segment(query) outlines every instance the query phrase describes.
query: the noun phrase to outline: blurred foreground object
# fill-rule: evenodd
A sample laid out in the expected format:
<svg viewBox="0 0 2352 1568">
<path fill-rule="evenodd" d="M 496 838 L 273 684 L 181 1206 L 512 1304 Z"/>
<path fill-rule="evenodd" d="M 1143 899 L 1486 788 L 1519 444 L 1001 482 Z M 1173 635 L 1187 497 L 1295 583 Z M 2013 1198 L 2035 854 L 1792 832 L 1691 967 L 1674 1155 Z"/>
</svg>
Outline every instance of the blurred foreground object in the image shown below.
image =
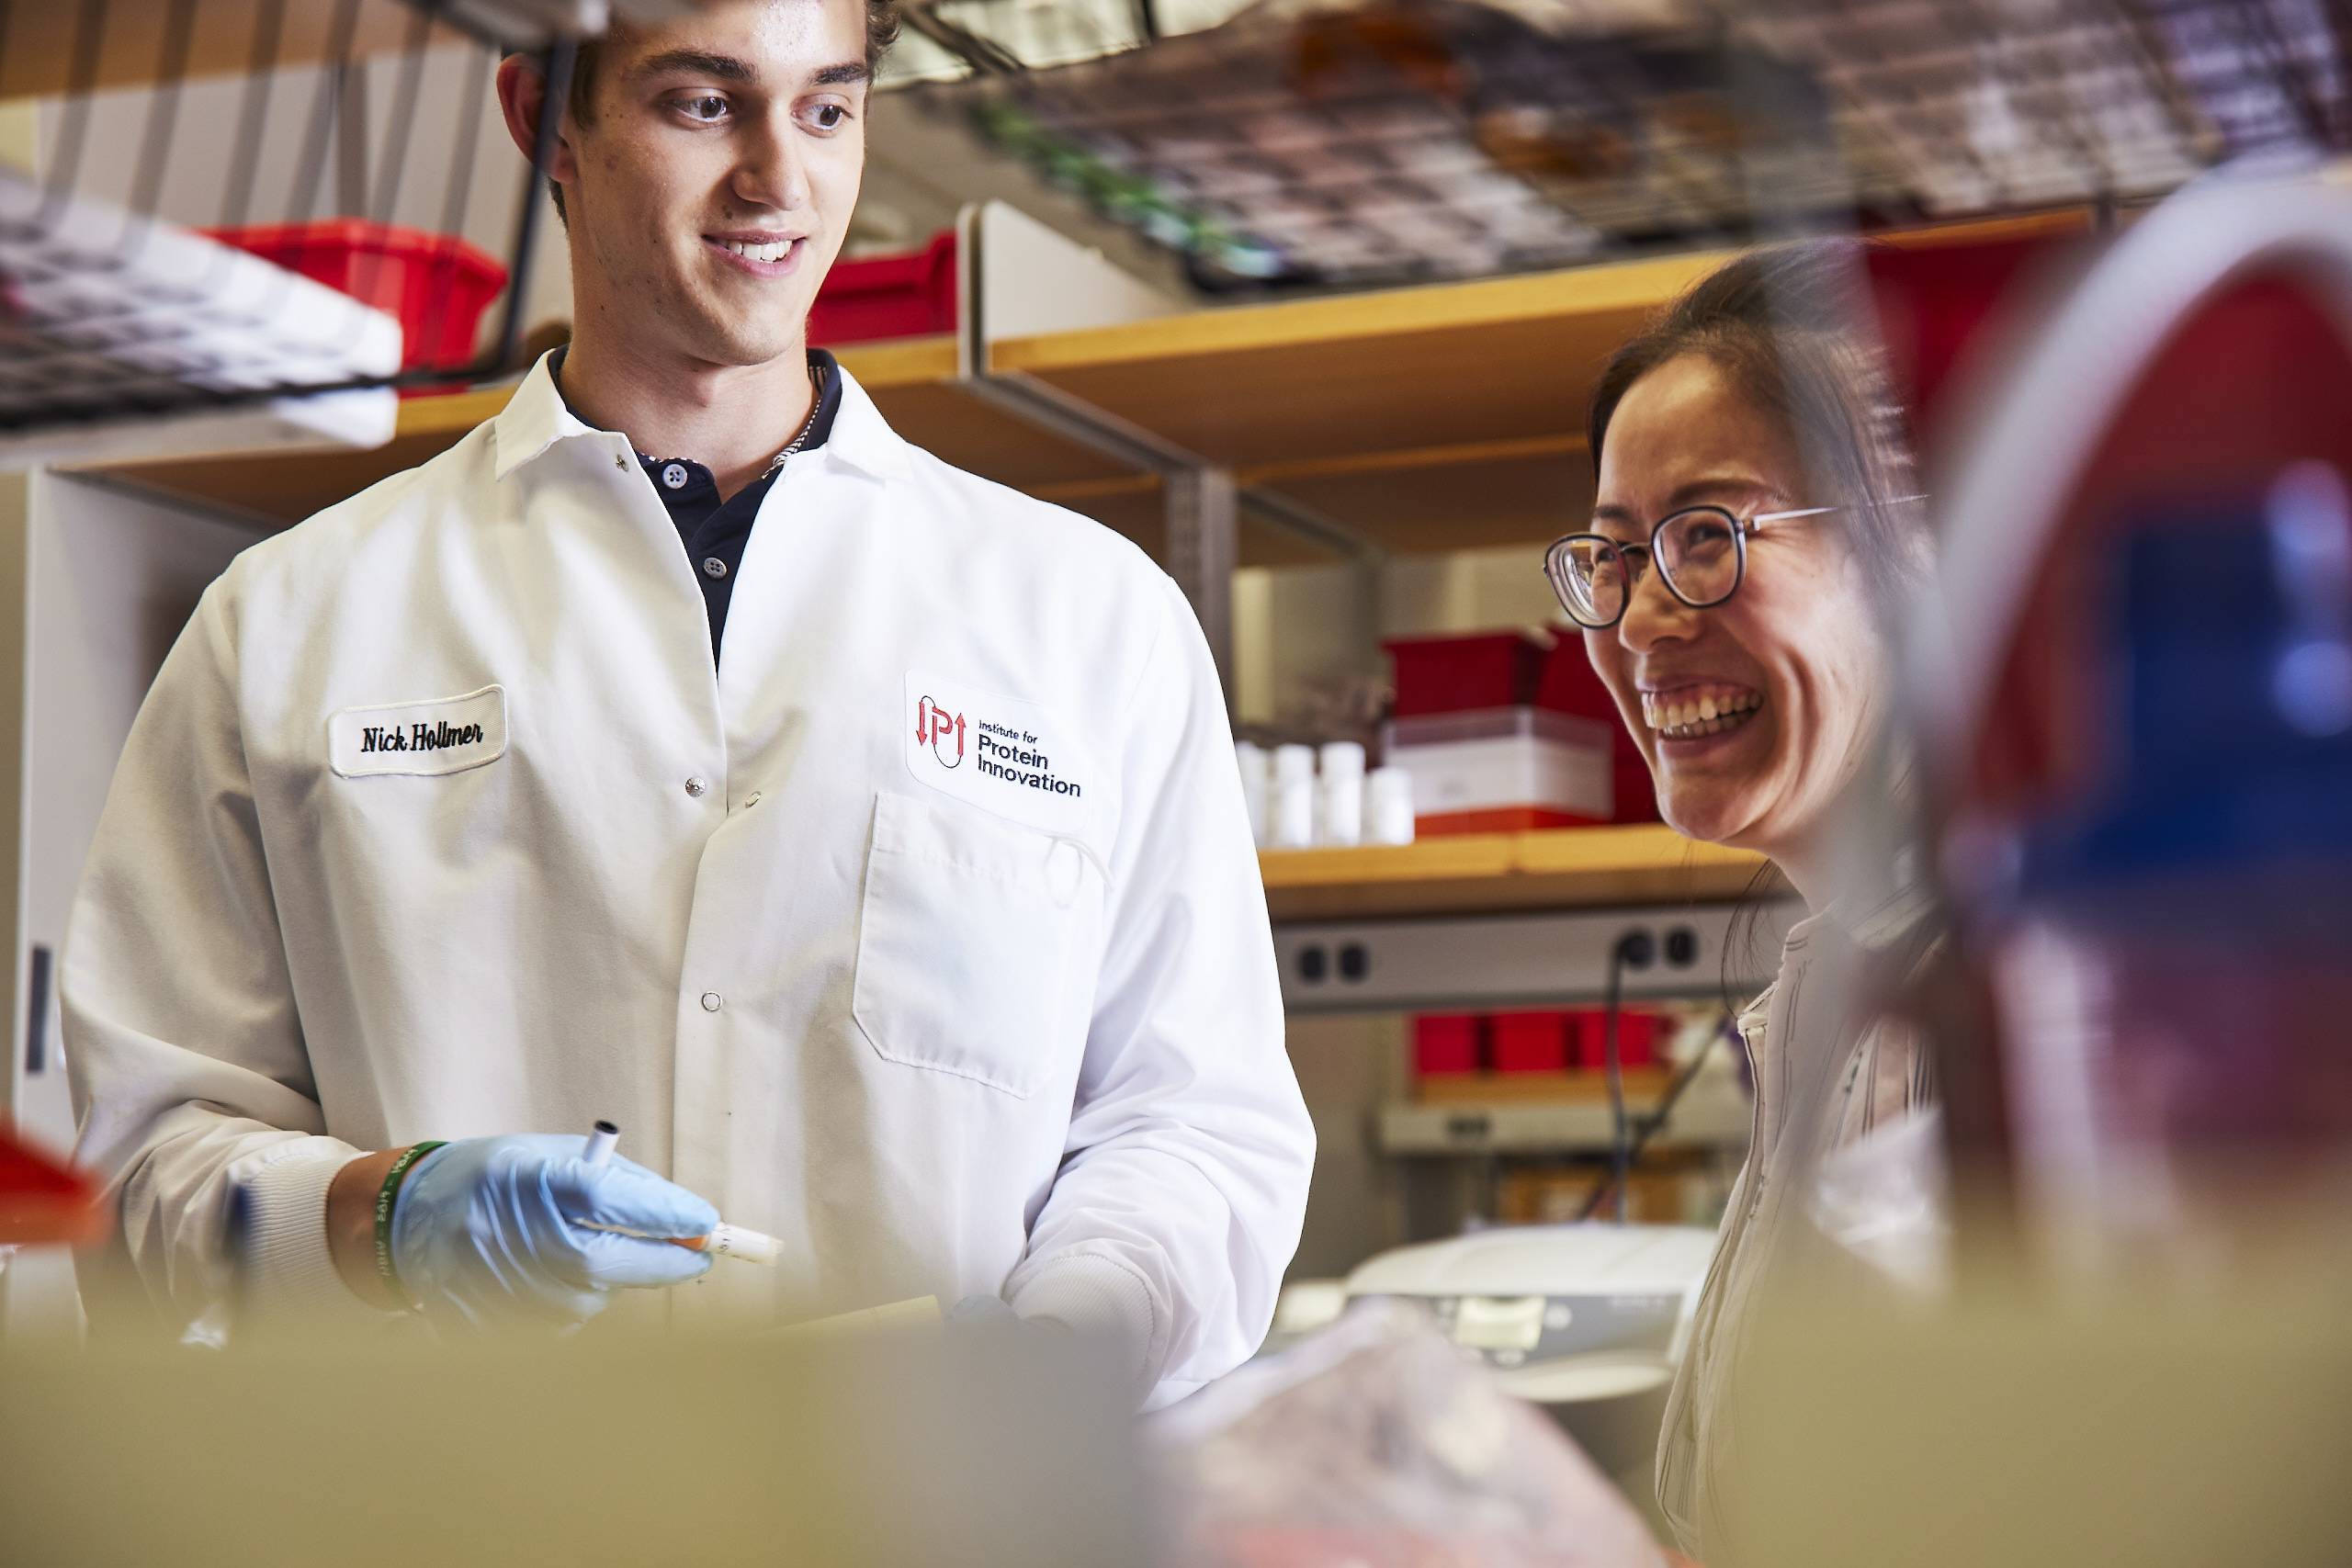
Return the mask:
<svg viewBox="0 0 2352 1568">
<path fill-rule="evenodd" d="M 2158 197 L 2215 164 L 2259 152 L 2352 148 L 2352 76 L 2343 30 L 2323 8 L 2283 0 L 2173 0 L 2160 8 L 2101 0 L 2043 7 L 1899 0 L 1786 0 L 1729 7 L 1557 0 L 1262 0 L 1214 28 L 1055 70 L 999 70 L 919 93 L 1111 217 L 1185 254 L 1204 287 L 1256 282 L 1354 285 L 1555 267 L 1652 247 L 1743 243 L 1788 221 L 1830 229 Z M 990 6 L 957 6 L 985 31 Z"/>
<path fill-rule="evenodd" d="M 1176 1568 L 1426 1568 L 1456 1563 L 1488 1568 L 1654 1568 L 1665 1560 L 1636 1515 L 1590 1462 L 1533 1408 L 1503 1393 L 1486 1371 L 1442 1337 L 1427 1313 L 1395 1301 L 1356 1304 L 1338 1323 L 1279 1356 L 1253 1362 L 1147 1424 L 1153 1462 L 1176 1533 L 1165 1560 Z"/>
<path fill-rule="evenodd" d="M 2343 1456 L 2352 1445 L 2352 1343 L 2341 1258 L 2301 1274 L 2161 1303 L 2121 1299 L 2055 1312 L 2038 1290 L 1980 1288 L 1928 1314 L 1890 1314 L 1845 1297 L 1789 1299 L 1758 1323 L 1736 1384 L 1746 1495 L 1708 1568 L 2078 1568 L 2109 1563 L 2142 1568 L 2334 1568 L 2352 1559 L 2352 1493 L 2342 1484 Z"/>
<path fill-rule="evenodd" d="M 560 1347 L 356 1354 L 303 1349 L 0 1356 L 0 1562 L 41 1565 L 334 1563 L 391 1567 L 426 1562 L 594 1565 L 823 1563 L 875 1568 L 1112 1568 L 1140 1563 L 1139 1507 L 1124 1404 L 1048 1338 L 963 1339 L 933 1331 L 766 1340 L 608 1340 L 593 1334 Z"/>
<path fill-rule="evenodd" d="M 1930 830 L 1956 916 L 1955 962 L 1916 1007 L 1938 1035 L 1964 1202 L 1986 1221 L 2014 1213 L 2044 1269 L 2071 1280 L 2196 1272 L 2301 1250 L 2340 1231 L 2352 1203 L 2352 191 L 2314 179 L 2220 181 L 2182 194 L 2126 232 L 2048 320 L 2016 336 L 2026 346 L 2010 375 L 1984 388 L 1983 414 L 1947 479 L 1942 612 L 1912 650 Z"/>
<path fill-rule="evenodd" d="M 296 446 L 383 444 L 397 423 L 393 391 L 507 374 L 521 339 L 526 292 L 548 205 L 526 161 L 512 158 L 490 99 L 494 61 L 509 47 L 546 48 L 541 65 L 560 96 L 579 35 L 605 26 L 605 0 L 354 0 L 290 8 L 272 0 L 124 6 L 85 0 L 59 6 L 0 6 L 0 96 L 39 99 L 0 169 L 0 465 L 184 456 Z M 477 319 L 502 292 L 507 303 L 497 331 L 477 335 Z M 640 16 L 678 9 L 672 0 L 638 0 Z M 536 153 L 544 165 L 553 152 L 552 121 Z"/>
<path fill-rule="evenodd" d="M 258 397 L 277 389 L 338 385 L 396 373 L 403 352 L 400 321 L 344 294 L 182 228 L 86 200 L 56 201 L 22 172 L 0 163 L 0 466 L 311 443 L 379 444 L 392 434 L 395 400 L 388 389 L 350 390 L 307 397 Z"/>
<path fill-rule="evenodd" d="M 22 1144 L 0 1127 L 0 1247 L 61 1242 L 85 1245 L 103 1238 L 113 1224 L 113 1212 L 95 1178 Z"/>
</svg>

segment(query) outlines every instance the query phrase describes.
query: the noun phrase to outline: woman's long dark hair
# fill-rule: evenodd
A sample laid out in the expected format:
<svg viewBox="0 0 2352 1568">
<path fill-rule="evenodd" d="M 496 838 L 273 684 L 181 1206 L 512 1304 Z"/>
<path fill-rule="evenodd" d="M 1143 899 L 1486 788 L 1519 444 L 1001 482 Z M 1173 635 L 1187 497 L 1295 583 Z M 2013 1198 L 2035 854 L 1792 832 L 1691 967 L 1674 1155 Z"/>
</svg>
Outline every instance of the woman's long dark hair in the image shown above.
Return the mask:
<svg viewBox="0 0 2352 1568">
<path fill-rule="evenodd" d="M 1630 387 L 1653 369 L 1689 353 L 1713 361 L 1754 404 L 1782 421 L 1794 439 L 1811 491 L 1801 504 L 1857 506 L 1840 519 L 1858 553 L 1877 614 L 1886 628 L 1928 573 L 1932 553 L 1923 507 L 1911 501 L 1917 489 L 1905 423 L 1877 343 L 1865 287 L 1864 243 L 1833 238 L 1749 252 L 1710 273 L 1611 358 L 1598 384 L 1587 423 L 1590 455 L 1598 468 L 1611 419 Z"/>
</svg>

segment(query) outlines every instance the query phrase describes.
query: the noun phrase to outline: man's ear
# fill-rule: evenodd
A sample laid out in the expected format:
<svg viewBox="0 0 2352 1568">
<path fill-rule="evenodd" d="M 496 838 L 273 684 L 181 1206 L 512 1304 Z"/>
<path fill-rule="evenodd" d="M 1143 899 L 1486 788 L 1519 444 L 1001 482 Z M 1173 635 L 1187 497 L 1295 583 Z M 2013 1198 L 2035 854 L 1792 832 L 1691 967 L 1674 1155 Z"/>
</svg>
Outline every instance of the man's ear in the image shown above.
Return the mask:
<svg viewBox="0 0 2352 1568">
<path fill-rule="evenodd" d="M 535 157 L 541 116 L 546 110 L 546 78 L 529 55 L 516 53 L 503 58 L 496 73 L 496 86 L 504 121 L 514 142 L 527 162 Z M 571 128 L 560 124 L 547 174 L 560 185 L 577 177 L 577 164 L 570 138 L 562 133 Z"/>
</svg>

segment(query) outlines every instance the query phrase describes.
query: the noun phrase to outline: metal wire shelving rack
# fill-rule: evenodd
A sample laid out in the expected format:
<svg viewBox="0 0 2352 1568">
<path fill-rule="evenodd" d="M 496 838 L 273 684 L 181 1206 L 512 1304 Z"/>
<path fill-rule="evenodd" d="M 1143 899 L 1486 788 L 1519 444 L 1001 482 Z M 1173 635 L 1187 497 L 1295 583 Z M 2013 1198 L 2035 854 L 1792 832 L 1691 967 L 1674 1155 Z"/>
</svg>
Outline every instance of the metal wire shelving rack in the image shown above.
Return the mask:
<svg viewBox="0 0 2352 1568">
<path fill-rule="evenodd" d="M 534 169 L 502 150 L 489 78 L 500 53 L 518 48 L 537 53 L 553 102 L 564 101 L 578 37 L 603 26 L 602 6 L 500 0 L 75 0 L 46 6 L 0 0 L 0 97 L 38 99 L 38 154 L 29 168 L 0 162 L 0 446 L 35 456 L 87 446 L 109 430 L 155 434 L 266 407 L 326 438 L 364 439 L 368 425 L 389 434 L 393 393 L 492 378 L 511 367 L 526 324 L 534 251 L 545 242 L 542 187 L 558 121 L 542 125 Z M 335 229 L 406 246 L 397 263 L 363 246 L 349 263 L 349 293 L 300 276 L 316 233 Z M 455 325 L 467 267 L 495 273 L 469 251 L 502 259 L 507 275 L 495 331 L 476 339 Z M 212 235 L 249 236 L 257 225 L 277 225 L 277 265 Z M 234 434 L 197 434 L 180 446 L 273 444 L 248 422 Z M 413 342 L 390 314 L 360 302 L 396 291 Z"/>
</svg>

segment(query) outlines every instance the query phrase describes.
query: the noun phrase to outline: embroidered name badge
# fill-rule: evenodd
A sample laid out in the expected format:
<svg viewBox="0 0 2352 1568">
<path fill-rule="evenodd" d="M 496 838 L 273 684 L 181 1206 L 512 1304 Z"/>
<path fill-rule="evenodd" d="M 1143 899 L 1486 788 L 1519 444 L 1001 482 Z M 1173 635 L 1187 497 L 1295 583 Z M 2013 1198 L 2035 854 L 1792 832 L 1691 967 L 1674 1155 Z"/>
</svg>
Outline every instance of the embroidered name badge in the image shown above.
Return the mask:
<svg viewBox="0 0 2352 1568">
<path fill-rule="evenodd" d="M 904 681 L 908 767 L 918 780 L 1003 817 L 1049 831 L 1069 832 L 1082 826 L 1093 809 L 1100 782 L 1074 731 L 1035 703 L 987 693 L 926 671 L 909 670 Z"/>
<path fill-rule="evenodd" d="M 507 736 L 503 688 L 494 684 L 466 694 L 437 700 L 345 708 L 328 718 L 329 761 L 334 771 L 345 778 L 386 774 L 439 775 L 465 771 L 494 761 L 505 753 Z"/>
</svg>

